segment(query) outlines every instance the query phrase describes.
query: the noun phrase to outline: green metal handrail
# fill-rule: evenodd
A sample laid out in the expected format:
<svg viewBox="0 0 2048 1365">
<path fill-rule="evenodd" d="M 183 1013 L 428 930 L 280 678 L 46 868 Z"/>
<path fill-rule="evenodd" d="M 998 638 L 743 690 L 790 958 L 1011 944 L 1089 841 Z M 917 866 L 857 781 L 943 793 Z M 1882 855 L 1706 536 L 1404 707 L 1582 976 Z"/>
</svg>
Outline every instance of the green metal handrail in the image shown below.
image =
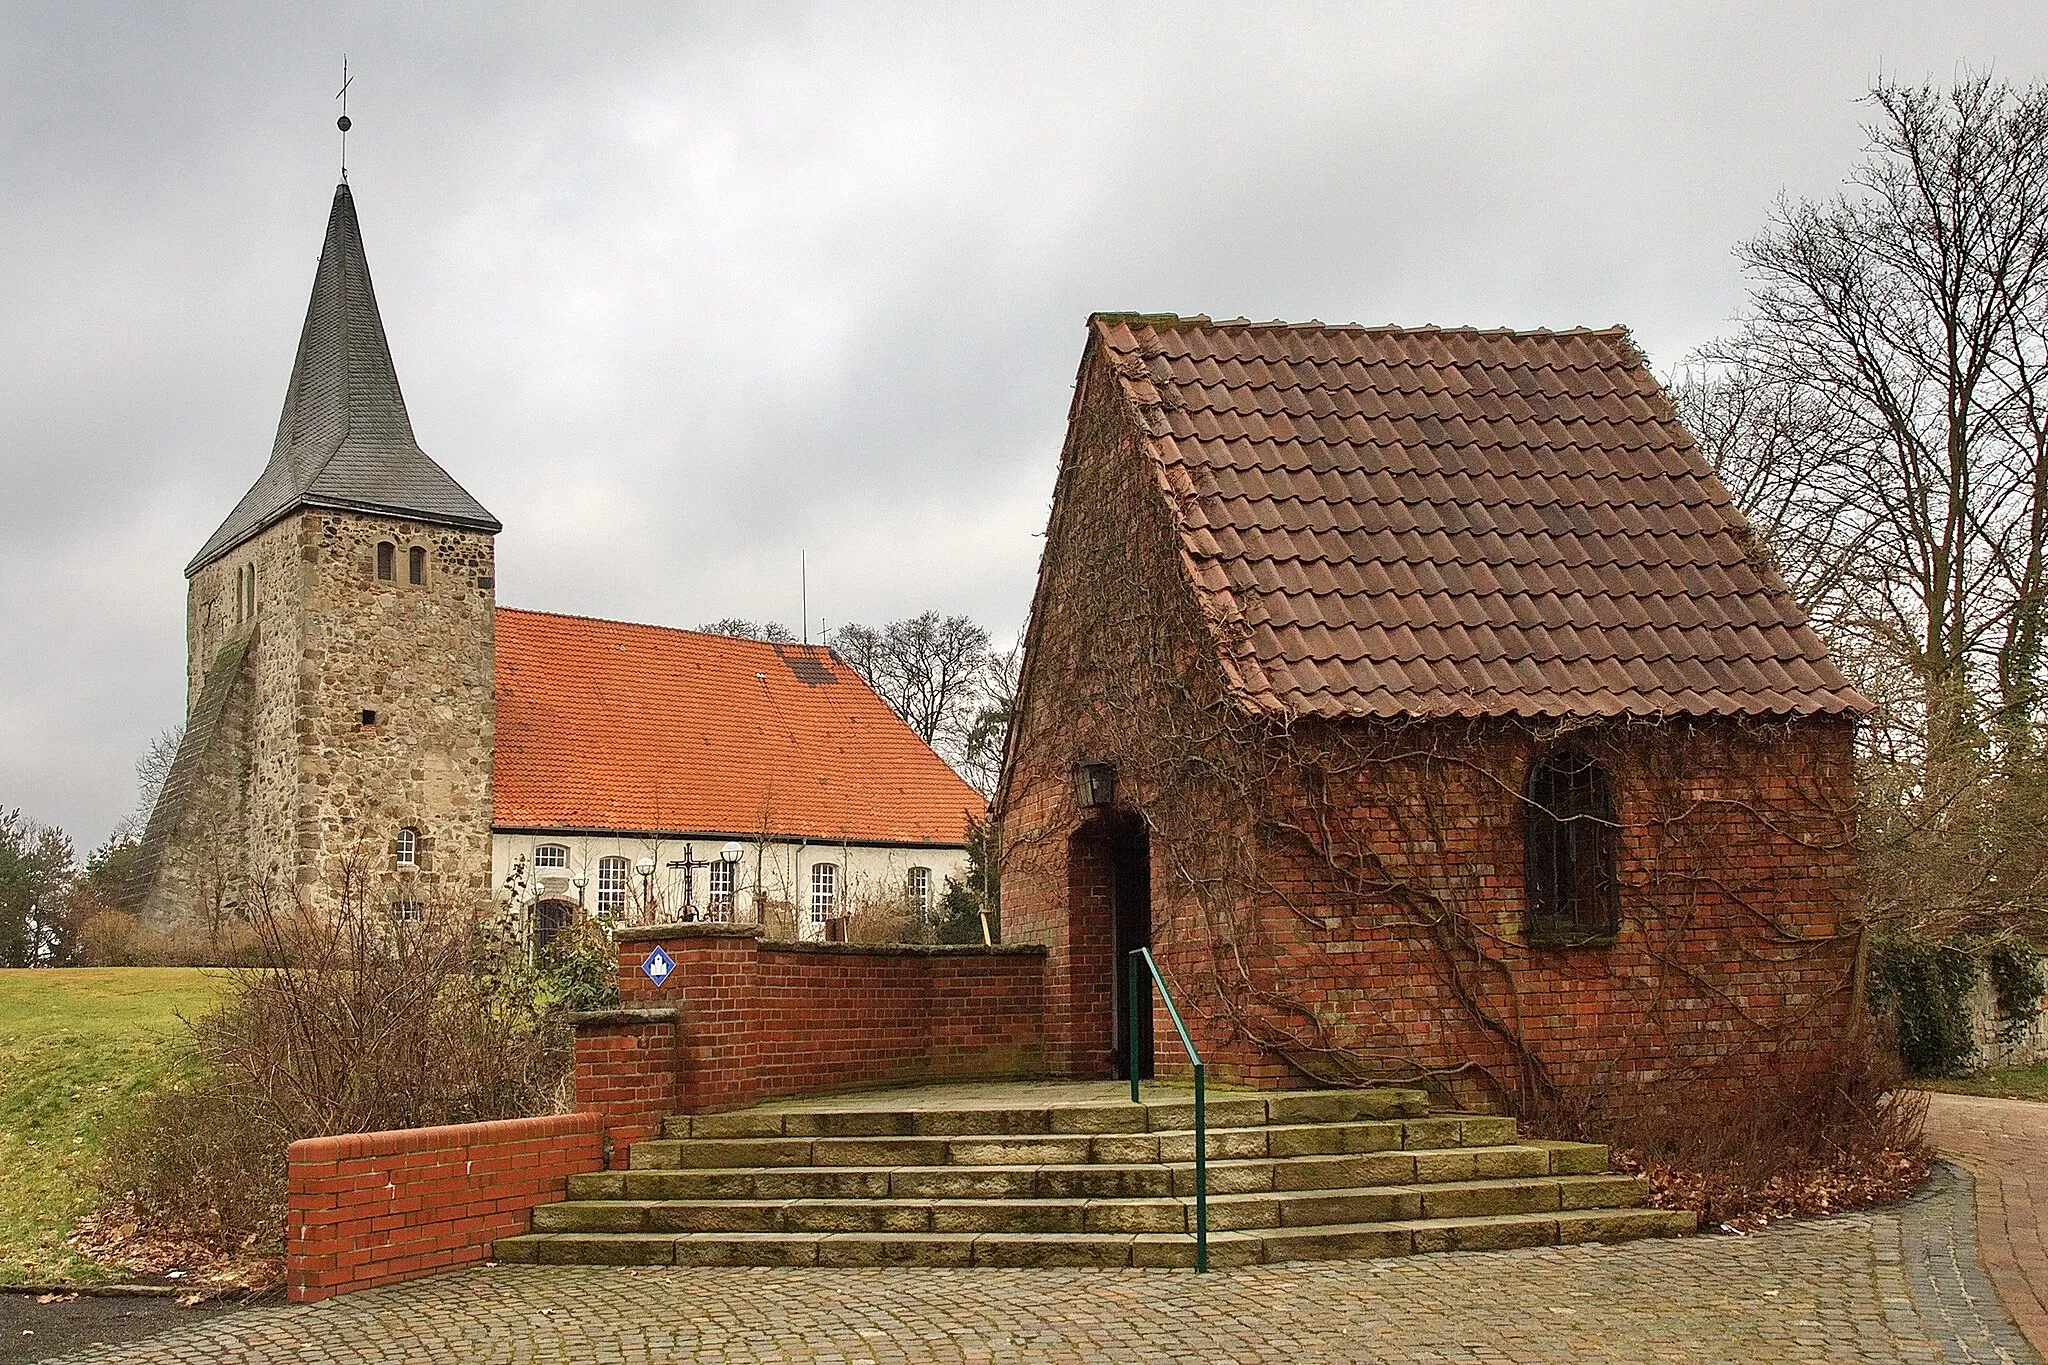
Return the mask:
<svg viewBox="0 0 2048 1365">
<path fill-rule="evenodd" d="M 1145 989 L 1144 972 L 1149 972 L 1191 1062 L 1193 1071 L 1195 1103 L 1194 1126 L 1196 1226 L 1196 1272 L 1205 1272 L 1208 1267 L 1207 1175 L 1206 1166 L 1206 1102 L 1204 1065 L 1149 948 L 1140 947 L 1130 952 L 1126 1061 L 1130 1075 L 1132 1103 L 1140 1103 L 1140 1069 L 1136 1055 L 1137 1017 L 1141 997 L 1149 1009 L 1150 995 Z"/>
</svg>

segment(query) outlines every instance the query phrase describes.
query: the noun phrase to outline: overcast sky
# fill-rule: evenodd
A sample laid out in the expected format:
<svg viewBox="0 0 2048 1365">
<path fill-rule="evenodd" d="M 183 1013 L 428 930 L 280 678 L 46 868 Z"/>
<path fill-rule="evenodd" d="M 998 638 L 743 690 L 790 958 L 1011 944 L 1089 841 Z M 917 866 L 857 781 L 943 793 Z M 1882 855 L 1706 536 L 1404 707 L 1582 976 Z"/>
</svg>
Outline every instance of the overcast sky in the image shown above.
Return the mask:
<svg viewBox="0 0 2048 1365">
<path fill-rule="evenodd" d="M 1661 373 L 1728 326 L 1745 297 L 1729 248 L 1759 230 L 1775 197 L 1829 194 L 1863 148 L 1861 95 L 1876 75 L 1945 81 L 1970 64 L 2023 83 L 2048 73 L 2048 31 L 2035 4 L 1295 5 L 570 6 L 512 16 L 499 7 L 63 4 L 0 6 L 0 778 L 0 799 L 95 844 L 134 803 L 133 759 L 184 707 L 184 566 L 267 459 L 337 173 L 339 57 L 351 59 L 349 171 L 391 345 L 420 443 L 506 524 L 497 546 L 502 604 L 688 626 L 730 615 L 797 621 L 799 549 L 808 553 L 814 623 L 960 611 L 1012 636 L 1027 609 L 1085 317 L 1097 308 L 1401 324 L 1629 325 Z"/>
</svg>

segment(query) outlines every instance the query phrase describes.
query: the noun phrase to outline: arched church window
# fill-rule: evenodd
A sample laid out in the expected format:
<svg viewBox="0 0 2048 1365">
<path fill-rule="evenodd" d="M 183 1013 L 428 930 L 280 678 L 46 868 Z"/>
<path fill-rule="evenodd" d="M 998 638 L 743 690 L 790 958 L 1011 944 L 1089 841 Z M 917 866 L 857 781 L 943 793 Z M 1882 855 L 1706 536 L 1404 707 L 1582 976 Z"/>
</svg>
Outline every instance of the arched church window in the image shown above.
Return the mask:
<svg viewBox="0 0 2048 1365">
<path fill-rule="evenodd" d="M 422 547 L 414 546 L 409 549 L 408 559 L 409 569 L 409 584 L 417 586 L 425 584 L 427 551 Z"/>
<path fill-rule="evenodd" d="M 1612 773 L 1576 746 L 1566 745 L 1539 756 L 1531 765 L 1526 792 L 1526 931 L 1532 942 L 1556 946 L 1583 944 L 1613 937 L 1619 927 L 1618 824 Z"/>
<path fill-rule="evenodd" d="M 418 849 L 418 833 L 413 827 L 402 827 L 397 833 L 394 843 L 395 862 L 401 868 L 410 868 L 416 866 Z"/>
<path fill-rule="evenodd" d="M 810 917 L 813 924 L 822 925 L 835 916 L 838 906 L 838 869 L 835 864 L 822 862 L 812 865 L 810 884 Z"/>
<path fill-rule="evenodd" d="M 596 910 L 601 914 L 617 914 L 625 911 L 628 885 L 628 863 L 625 857 L 600 858 L 598 865 Z"/>
<path fill-rule="evenodd" d="M 376 577 L 379 581 L 389 582 L 394 580 L 394 546 L 389 542 L 379 542 L 375 549 Z"/>
<path fill-rule="evenodd" d="M 246 567 L 245 597 L 247 608 L 247 617 L 253 620 L 256 614 L 256 588 L 257 568 L 253 563 Z"/>
</svg>

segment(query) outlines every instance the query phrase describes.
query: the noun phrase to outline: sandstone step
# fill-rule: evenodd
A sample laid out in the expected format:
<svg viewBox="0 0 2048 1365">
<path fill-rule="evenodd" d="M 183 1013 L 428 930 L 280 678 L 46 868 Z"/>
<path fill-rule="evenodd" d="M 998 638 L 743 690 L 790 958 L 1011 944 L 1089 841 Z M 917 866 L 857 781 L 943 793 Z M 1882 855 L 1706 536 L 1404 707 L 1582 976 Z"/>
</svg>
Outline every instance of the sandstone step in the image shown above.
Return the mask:
<svg viewBox="0 0 2048 1365">
<path fill-rule="evenodd" d="M 860 1167 L 1115 1164 L 1193 1161 L 1195 1137 L 1190 1129 L 1100 1134 L 1006 1133 L 951 1136 L 789 1137 L 699 1137 L 654 1139 L 632 1144 L 629 1166 L 637 1170 L 755 1167 Z M 1503 1145 L 1514 1141 L 1514 1120 L 1491 1116 L 1442 1116 L 1433 1118 L 1276 1124 L 1209 1131 L 1206 1150 L 1211 1161 Z"/>
<path fill-rule="evenodd" d="M 1193 1197 L 1195 1168 L 1189 1163 L 1104 1163 L 978 1166 L 697 1168 L 612 1171 L 571 1176 L 567 1192 L 573 1200 L 634 1199 L 782 1200 L 804 1198 L 977 1198 L 984 1199 Z M 1487 1147 L 1380 1152 L 1367 1154 L 1211 1161 L 1208 1172 L 1211 1196 L 1552 1175 L 1592 1175 L 1606 1172 L 1606 1149 L 1594 1144 L 1529 1141 Z"/>
<path fill-rule="evenodd" d="M 1192 1233 L 1196 1220 L 1191 1198 L 1090 1198 L 932 1199 L 855 1197 L 796 1199 L 575 1199 L 535 1210 L 534 1232 L 673 1232 Z M 1602 1175 L 1493 1180 L 1303 1192 L 1222 1195 L 1209 1200 L 1209 1226 L 1216 1231 L 1500 1215 L 1630 1206 L 1642 1202 L 1645 1187 L 1630 1175 Z"/>
<path fill-rule="evenodd" d="M 783 1137 L 940 1137 L 1045 1134 L 1099 1135 L 1191 1130 L 1195 1108 L 1188 1097 L 1146 1097 L 1142 1102 L 1106 1101 L 1035 1106 L 940 1109 L 885 1109 L 819 1105 L 764 1107 L 717 1115 L 671 1116 L 664 1124 L 663 1138 L 753 1139 Z M 1206 1125 L 1213 1131 L 1278 1124 L 1300 1124 L 1428 1117 L 1427 1094 L 1416 1090 L 1383 1088 L 1366 1090 L 1302 1091 L 1259 1096 L 1213 1095 L 1207 1103 Z"/>
<path fill-rule="evenodd" d="M 789 1232 L 650 1233 L 541 1232 L 500 1240 L 495 1251 L 500 1260 L 514 1263 L 712 1266 L 1169 1266 L 1193 1264 L 1193 1242 L 1185 1233 Z M 1210 1238 L 1211 1265 L 1226 1266 L 1308 1259 L 1366 1259 L 1447 1250 L 1498 1249 L 1679 1234 L 1693 1229 L 1693 1215 L 1672 1211 L 1632 1208 L 1416 1219 L 1291 1229 L 1216 1232 Z"/>
</svg>

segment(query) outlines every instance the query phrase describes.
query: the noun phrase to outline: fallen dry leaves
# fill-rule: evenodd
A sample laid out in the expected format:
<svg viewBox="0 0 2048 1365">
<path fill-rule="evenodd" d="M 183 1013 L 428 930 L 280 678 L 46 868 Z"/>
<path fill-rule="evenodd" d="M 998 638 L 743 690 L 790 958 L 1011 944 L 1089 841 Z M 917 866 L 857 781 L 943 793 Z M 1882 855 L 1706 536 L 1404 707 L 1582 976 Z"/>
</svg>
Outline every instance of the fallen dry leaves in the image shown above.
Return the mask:
<svg viewBox="0 0 2048 1365">
<path fill-rule="evenodd" d="M 1773 1220 L 1792 1216 L 1829 1214 L 1896 1203 L 1916 1192 L 1928 1175 L 1933 1153 L 1923 1144 L 1841 1154 L 1824 1164 L 1758 1177 L 1738 1171 L 1685 1169 L 1627 1148 L 1615 1148 L 1610 1157 L 1615 1168 L 1640 1176 L 1650 1185 L 1650 1205 L 1661 1208 L 1689 1209 L 1699 1214 L 1702 1227 L 1750 1233 Z"/>
<path fill-rule="evenodd" d="M 273 1250 L 246 1243 L 224 1253 L 212 1242 L 172 1230 L 142 1227 L 131 1211 L 110 1207 L 80 1218 L 68 1240 L 75 1250 L 102 1265 L 124 1267 L 140 1280 L 159 1279 L 190 1286 L 198 1292 L 229 1290 L 256 1292 L 283 1282 L 283 1259 Z"/>
</svg>

